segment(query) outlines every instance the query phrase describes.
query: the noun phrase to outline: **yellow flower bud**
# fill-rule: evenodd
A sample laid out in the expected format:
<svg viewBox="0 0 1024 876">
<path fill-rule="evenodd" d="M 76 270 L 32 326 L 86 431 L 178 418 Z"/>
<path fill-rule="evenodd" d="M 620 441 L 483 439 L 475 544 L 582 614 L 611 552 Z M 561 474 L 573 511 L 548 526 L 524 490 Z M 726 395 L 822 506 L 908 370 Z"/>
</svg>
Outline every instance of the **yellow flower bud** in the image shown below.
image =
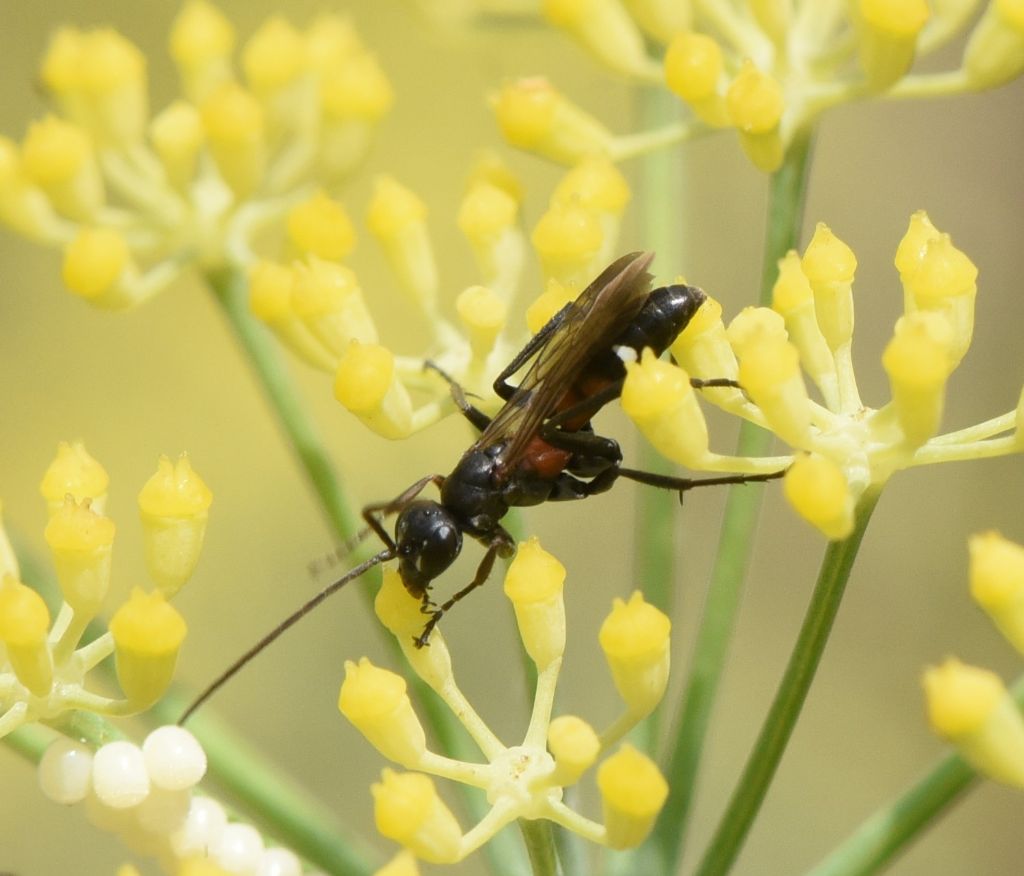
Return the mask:
<svg viewBox="0 0 1024 876">
<path fill-rule="evenodd" d="M 382 867 L 375 871 L 374 876 L 420 876 L 420 871 L 417 865 L 415 857 L 407 850 L 403 850 L 396 855 L 387 863 Z"/>
<path fill-rule="evenodd" d="M 301 253 L 309 253 L 323 259 L 341 260 L 350 254 L 355 244 L 355 233 L 350 219 L 340 203 L 331 199 L 321 190 L 305 201 L 292 208 L 287 217 L 287 231 L 291 242 Z"/>
<path fill-rule="evenodd" d="M 548 729 L 548 748 L 555 761 L 555 772 L 552 778 L 553 782 L 563 788 L 576 783 L 585 771 L 591 767 L 600 753 L 600 739 L 592 727 L 585 721 L 575 716 L 565 715 L 552 720 Z"/>
<path fill-rule="evenodd" d="M 46 192 L 58 212 L 77 221 L 90 221 L 103 204 L 105 198 L 103 182 L 98 169 L 89 137 L 81 128 L 55 116 L 49 116 L 30 125 L 22 149 L 22 166 L 27 176 Z"/>
<path fill-rule="evenodd" d="M 554 316 L 567 304 L 574 299 L 579 290 L 565 285 L 554 278 L 549 278 L 544 291 L 527 309 L 526 314 L 527 327 L 532 334 L 536 334 Z"/>
<path fill-rule="evenodd" d="M 951 356 L 952 333 L 946 320 L 937 314 L 917 312 L 903 317 L 897 321 L 894 335 L 883 353 L 882 363 L 889 377 L 894 408 L 909 447 L 918 447 L 936 434 L 940 426 L 944 405 L 946 383 L 954 365 Z"/>
<path fill-rule="evenodd" d="M 109 588 L 111 572 L 111 554 L 115 528 L 113 521 L 91 510 L 91 500 L 87 498 L 78 503 L 68 494 L 61 509 L 51 516 L 45 530 L 45 538 L 53 554 L 55 569 L 65 602 L 87 619 L 96 615 Z"/>
<path fill-rule="evenodd" d="M 708 296 L 670 347 L 671 355 L 688 374 L 736 380 L 738 376 L 738 363 L 721 318 L 722 308 L 720 303 Z M 723 404 L 744 399 L 740 390 L 731 387 L 703 391 L 704 395 Z"/>
<path fill-rule="evenodd" d="M 53 681 L 53 662 L 47 641 L 50 619 L 46 606 L 39 594 L 8 574 L 0 582 L 0 640 L 6 648 L 6 655 L 18 681 L 36 696 L 46 696 L 50 691 Z"/>
<path fill-rule="evenodd" d="M 504 189 L 486 181 L 478 180 L 469 187 L 460 206 L 457 219 L 458 227 L 470 242 L 482 276 L 486 283 L 508 285 L 508 278 L 517 276 L 524 246 L 522 233 L 518 221 L 518 201 Z"/>
<path fill-rule="evenodd" d="M 237 198 L 243 198 L 253 193 L 263 181 L 268 161 L 263 110 L 254 96 L 236 83 L 225 82 L 210 93 L 200 107 L 200 111 L 207 144 L 221 177 Z"/>
<path fill-rule="evenodd" d="M 811 407 L 799 365 L 799 354 L 796 347 L 783 338 L 764 332 L 753 337 L 741 355 L 739 381 L 769 423 L 773 432 L 793 447 L 806 447 L 810 440 Z"/>
<path fill-rule="evenodd" d="M 421 602 L 407 591 L 397 570 L 389 568 L 384 571 L 382 584 L 375 598 L 374 609 L 379 620 L 395 636 L 414 671 L 435 691 L 441 692 L 454 683 L 450 654 L 440 629 L 435 627 L 430 636 L 428 647 L 416 648 L 413 643 L 421 634 L 427 619 L 421 610 Z"/>
<path fill-rule="evenodd" d="M 405 291 L 429 314 L 435 313 L 439 280 L 433 251 L 429 238 L 426 221 L 427 207 L 418 196 L 389 176 L 380 176 L 375 181 L 374 192 L 368 209 L 367 223 L 371 231 L 381 244 L 391 267 Z"/>
<path fill-rule="evenodd" d="M 645 602 L 640 591 L 634 591 L 627 603 L 618 598 L 613 600 L 613 609 L 600 628 L 599 641 L 612 673 L 616 688 L 633 713 L 639 716 L 648 714 L 659 704 L 667 685 L 670 662 L 670 637 L 671 623 L 667 616 L 655 607 Z"/>
<path fill-rule="evenodd" d="M 350 18 L 338 13 L 324 13 L 319 15 L 307 29 L 305 36 L 306 46 L 306 57 L 311 68 L 322 73 L 327 71 L 357 53 L 365 49 Z"/>
<path fill-rule="evenodd" d="M 515 557 L 507 571 L 503 590 L 513 604 L 522 641 L 528 654 L 541 671 L 564 654 L 566 632 L 565 609 L 562 592 L 566 572 L 564 567 L 555 557 L 543 550 L 535 537 L 520 544 Z"/>
<path fill-rule="evenodd" d="M 503 189 L 486 182 L 477 182 L 469 188 L 460 206 L 457 219 L 458 227 L 468 239 L 475 244 L 491 245 L 516 223 L 518 211 L 518 202 Z"/>
<path fill-rule="evenodd" d="M 203 143 L 204 135 L 201 116 L 193 105 L 182 100 L 176 100 L 153 118 L 149 128 L 150 139 L 171 184 L 179 190 L 185 190 L 196 174 L 198 158 Z"/>
<path fill-rule="evenodd" d="M 825 223 L 818 223 L 815 232 L 802 257 L 801 266 L 814 291 L 817 319 L 822 332 L 830 348 L 835 351 L 849 344 L 852 339 L 854 320 L 852 285 L 857 264 L 855 255 L 847 245 L 833 234 Z"/>
<path fill-rule="evenodd" d="M 48 467 L 40 484 L 40 490 L 51 515 L 63 508 L 65 498 L 69 493 L 78 503 L 87 498 L 92 500 L 92 509 L 101 514 L 106 500 L 109 477 L 102 465 L 90 456 L 81 442 L 60 442 L 54 459 Z"/>
<path fill-rule="evenodd" d="M 631 0 L 628 4 L 630 13 L 644 31 L 654 40 L 662 44 L 670 42 L 675 35 L 688 30 L 692 26 L 693 12 L 691 3 L 674 0 Z"/>
<path fill-rule="evenodd" d="M 698 117 L 706 123 L 715 127 L 722 127 L 729 124 L 724 98 L 719 88 L 723 81 L 724 63 L 721 47 L 715 39 L 705 34 L 694 32 L 683 32 L 674 36 L 665 54 L 664 65 L 665 80 L 668 87 L 688 103 Z"/>
<path fill-rule="evenodd" d="M 956 366 L 969 348 L 973 333 L 974 305 L 977 292 L 977 268 L 967 256 L 953 245 L 948 235 L 939 234 L 925 244 L 918 268 L 908 280 L 905 287 L 907 295 L 917 309 L 940 313 L 947 319 L 952 333 L 950 353 Z"/>
<path fill-rule="evenodd" d="M 260 320 L 271 325 L 285 320 L 293 315 L 291 304 L 294 275 L 288 267 L 268 260 L 261 260 L 254 263 L 249 270 L 250 310 Z"/>
<path fill-rule="evenodd" d="M 701 408 L 685 371 L 669 362 L 657 358 L 650 349 L 643 352 L 639 363 L 626 363 L 627 374 L 621 398 L 621 404 L 624 411 L 633 421 L 647 440 L 665 457 L 688 467 L 697 468 L 705 461 L 709 453 L 707 428 Z"/>
<path fill-rule="evenodd" d="M 131 296 L 125 286 L 136 273 L 134 264 L 126 242 L 119 232 L 111 228 L 81 228 L 73 241 L 65 247 L 62 280 L 71 292 L 93 303 L 111 306 L 122 306 L 131 303 Z"/>
<path fill-rule="evenodd" d="M 519 179 L 503 160 L 499 154 L 492 150 L 483 150 L 476 157 L 470 169 L 466 184 L 467 191 L 471 189 L 478 184 L 489 184 L 503 191 L 515 201 L 517 205 L 523 203 L 524 195 L 522 185 Z"/>
<path fill-rule="evenodd" d="M 202 547 L 212 494 L 200 477 L 191 468 L 186 455 L 182 454 L 175 464 L 166 456 L 160 456 L 157 471 L 144 485 L 138 497 L 145 542 L 145 555 L 148 572 L 164 596 L 172 597 L 192 575 Z"/>
<path fill-rule="evenodd" d="M 394 93 L 390 82 L 373 54 L 367 51 L 359 51 L 332 65 L 323 75 L 320 93 L 322 109 L 329 122 L 357 120 L 365 124 L 376 122 L 389 111 L 394 101 Z"/>
<path fill-rule="evenodd" d="M 588 155 L 608 153 L 613 140 L 612 134 L 597 120 L 569 101 L 544 78 L 535 77 L 506 84 L 492 102 L 503 137 L 513 146 L 537 154 L 564 165 L 573 165 Z"/>
<path fill-rule="evenodd" d="M 962 755 L 975 769 L 997 781 L 1024 788 L 1024 718 L 998 676 L 986 670 L 966 665 L 950 657 L 942 666 L 929 668 L 924 677 L 929 719 L 935 732 L 955 744 Z"/>
<path fill-rule="evenodd" d="M 233 26 L 222 12 L 206 0 L 187 0 L 172 26 L 170 34 L 170 53 L 178 67 L 185 93 L 192 102 L 201 102 L 216 88 L 232 78 L 230 57 L 234 47 L 235 37 Z"/>
<path fill-rule="evenodd" d="M 911 216 L 907 231 L 897 247 L 894 263 L 900 275 L 901 281 L 906 289 L 910 280 L 919 268 L 925 254 L 926 248 L 928 243 L 939 236 L 939 232 L 931 222 L 925 210 L 918 210 Z"/>
<path fill-rule="evenodd" d="M 857 9 L 860 38 L 859 48 L 861 65 L 866 75 L 869 87 L 876 90 L 886 89 L 904 75 L 913 64 L 918 36 L 927 21 L 929 14 L 927 0 L 859 0 Z"/>
<path fill-rule="evenodd" d="M 553 191 L 551 200 L 557 202 L 576 200 L 585 207 L 597 212 L 621 216 L 631 195 L 628 183 L 623 175 L 606 156 L 594 155 L 585 158 L 565 173 Z"/>
<path fill-rule="evenodd" d="M 617 753 L 606 759 L 598 768 L 597 781 L 602 798 L 608 846 L 615 849 L 633 848 L 641 844 L 649 834 L 668 796 L 668 785 L 654 762 L 628 744 L 624 744 Z"/>
<path fill-rule="evenodd" d="M 247 42 L 242 51 L 241 59 L 242 67 L 249 85 L 257 95 L 265 96 L 272 92 L 285 88 L 303 73 L 305 66 L 305 43 L 303 38 L 290 22 L 280 16 L 274 15 L 265 20 Z"/>
<path fill-rule="evenodd" d="M 374 800 L 374 812 L 377 829 L 384 836 L 394 840 L 410 850 L 417 857 L 432 863 L 453 863 L 460 859 L 462 836 L 457 820 L 437 795 L 433 782 L 428 776 L 418 773 L 398 773 L 385 769 L 380 783 L 372 784 L 371 789 Z"/>
<path fill-rule="evenodd" d="M 412 431 L 412 403 L 407 390 L 395 373 L 394 358 L 390 351 L 383 346 L 352 341 L 339 363 L 334 384 L 334 397 L 354 414 L 370 429 L 385 438 L 396 439 L 407 437 Z"/>
<path fill-rule="evenodd" d="M 305 261 L 293 265 L 293 281 L 291 287 L 291 309 L 293 314 L 300 319 L 314 339 L 336 360 L 343 355 L 353 341 L 372 344 L 378 340 L 377 330 L 354 272 L 347 267 L 310 255 Z"/>
<path fill-rule="evenodd" d="M 0 220 L 19 233 L 35 241 L 53 243 L 64 239 L 61 223 L 47 195 L 29 180 L 23 169 L 18 147 L 8 138 L 0 136 Z"/>
<path fill-rule="evenodd" d="M 656 69 L 647 55 L 642 34 L 632 18 L 619 0 L 543 0 L 542 13 L 553 25 L 563 28 L 597 59 L 612 70 L 626 75 L 652 79 Z"/>
<path fill-rule="evenodd" d="M 506 324 L 508 308 L 504 301 L 489 288 L 477 285 L 469 287 L 460 294 L 456 300 L 456 311 L 467 332 L 474 357 L 482 361 L 491 352 L 498 337 Z"/>
<path fill-rule="evenodd" d="M 728 120 L 739 132 L 741 145 L 748 157 L 756 167 L 765 172 L 773 172 L 782 164 L 784 146 L 779 131 L 780 124 L 785 107 L 785 100 L 781 85 L 770 75 L 759 70 L 748 58 L 728 88 L 725 98 L 725 106 Z"/>
<path fill-rule="evenodd" d="M 832 541 L 846 538 L 853 531 L 855 503 L 843 471 L 831 460 L 818 455 L 799 456 L 786 473 L 783 485 L 786 497 L 797 512 Z"/>
<path fill-rule="evenodd" d="M 605 239 L 600 219 L 595 212 L 574 201 L 552 203 L 539 220 L 531 236 L 531 241 L 540 259 L 545 274 L 549 277 L 554 277 L 564 284 L 577 284 L 581 286 L 593 275 L 595 263 Z"/>
<path fill-rule="evenodd" d="M 750 348 L 769 339 L 779 343 L 788 339 L 784 318 L 777 312 L 768 308 L 749 306 L 744 308 L 733 318 L 726 332 L 729 343 L 737 355 L 741 358 L 746 355 Z"/>
<path fill-rule="evenodd" d="M 826 385 L 832 393 L 836 383 L 836 366 L 832 353 L 817 321 L 813 290 L 802 268 L 800 259 L 796 251 L 790 250 L 785 257 L 778 262 L 779 274 L 772 292 L 772 308 L 784 317 L 789 337 L 797 348 L 804 369 L 819 386 Z"/>
<path fill-rule="evenodd" d="M 978 89 L 996 87 L 1012 80 L 1024 73 L 1024 2 L 1020 0 L 993 0 L 986 7 L 966 45 L 962 63 L 962 68 L 971 86 Z"/>
<path fill-rule="evenodd" d="M 358 665 L 348 660 L 345 664 L 345 679 L 340 690 L 338 705 L 340 711 L 367 739 L 384 756 L 408 768 L 416 768 L 426 750 L 425 732 L 413 709 L 406 690 L 406 682 L 401 676 L 375 666 L 364 656 Z"/>
<path fill-rule="evenodd" d="M 972 536 L 968 541 L 970 561 L 969 570 L 971 595 L 986 612 L 1011 644 L 1024 654 L 1024 548 L 993 531 Z"/>
<path fill-rule="evenodd" d="M 119 683 L 128 700 L 139 709 L 148 707 L 161 697 L 172 679 L 179 650 L 187 631 L 183 618 L 166 600 L 160 591 L 146 593 L 139 588 L 134 588 L 129 600 L 121 606 L 111 619 L 109 629 L 115 643 L 116 669 Z"/>
</svg>

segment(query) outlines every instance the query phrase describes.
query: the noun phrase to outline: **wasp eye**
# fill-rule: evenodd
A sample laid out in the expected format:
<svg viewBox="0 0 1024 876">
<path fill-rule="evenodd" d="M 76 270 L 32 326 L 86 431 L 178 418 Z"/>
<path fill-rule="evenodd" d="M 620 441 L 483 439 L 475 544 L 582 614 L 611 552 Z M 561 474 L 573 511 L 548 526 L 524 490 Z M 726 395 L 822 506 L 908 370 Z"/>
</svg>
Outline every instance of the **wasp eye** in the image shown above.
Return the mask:
<svg viewBox="0 0 1024 876">
<path fill-rule="evenodd" d="M 400 559 L 399 569 L 404 585 L 413 596 L 422 597 L 433 579 L 439 576 L 450 566 L 461 550 L 462 540 L 461 531 L 447 510 L 436 502 L 417 502 L 410 505 L 399 514 L 395 529 L 397 548 Z"/>
</svg>

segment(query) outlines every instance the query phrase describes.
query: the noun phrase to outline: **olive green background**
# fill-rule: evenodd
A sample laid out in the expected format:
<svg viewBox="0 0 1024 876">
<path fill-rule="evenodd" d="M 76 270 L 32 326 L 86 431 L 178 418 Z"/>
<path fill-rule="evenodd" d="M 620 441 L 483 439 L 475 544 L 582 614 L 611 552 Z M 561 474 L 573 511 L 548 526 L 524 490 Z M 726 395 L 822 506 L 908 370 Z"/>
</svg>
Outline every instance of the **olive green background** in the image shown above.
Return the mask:
<svg viewBox="0 0 1024 876">
<path fill-rule="evenodd" d="M 180 662 L 180 679 L 199 687 L 317 587 L 305 568 L 334 542 L 213 301 L 196 278 L 178 284 L 135 312 L 114 315 L 92 310 L 61 290 L 58 255 L 0 232 L 0 492 L 7 524 L 40 551 L 45 517 L 37 485 L 59 439 L 81 439 L 112 475 L 110 513 L 118 524 L 113 604 L 144 578 L 134 496 L 162 453 L 186 451 L 215 494 L 206 546 L 196 577 L 177 602 L 192 628 Z M 809 867 L 866 815 L 913 780 L 945 750 L 924 723 L 919 679 L 923 666 L 953 653 L 1014 678 L 1024 666 L 967 598 L 965 538 L 988 527 L 1023 540 L 1021 460 L 1013 458 L 900 473 L 887 489 L 875 515 L 815 686 L 762 813 L 735 871 L 740 876 L 799 873 Z M 820 128 L 805 227 L 824 219 L 858 253 L 856 358 L 865 402 L 880 405 L 888 395 L 878 357 L 902 306 L 892 256 L 911 212 L 922 207 L 980 267 L 974 348 L 951 381 L 946 424 L 955 429 L 1014 407 L 1023 379 L 1024 82 L 994 93 L 910 104 L 848 106 L 831 114 Z M 466 166 L 480 147 L 501 146 L 483 96 L 507 77 L 542 72 L 616 130 L 631 130 L 634 95 L 556 32 L 523 24 L 471 33 L 431 31 L 394 0 L 346 4 L 395 85 L 397 104 L 379 130 L 378 147 L 342 197 L 355 218 L 363 216 L 373 173 L 391 171 L 428 201 L 447 300 L 475 279 L 469 250 L 453 225 Z M 383 663 L 386 655 L 356 593 L 342 594 L 266 653 L 220 696 L 215 707 L 383 854 L 391 849 L 373 831 L 368 787 L 384 763 L 334 708 L 343 661 L 366 654 Z M 702 776 L 691 861 L 727 799 L 780 676 L 811 588 L 824 543 L 769 488 L 749 583 Z M 613 597 L 638 586 L 632 571 L 632 493 L 625 487 L 581 505 L 531 511 L 526 526 L 566 563 L 569 640 L 560 707 L 602 725 L 616 715 L 616 700 L 596 642 L 596 630 Z M 723 301 L 728 316 L 755 298 L 758 280 L 766 179 L 750 167 L 730 134 L 682 148 L 686 191 L 671 209 L 682 259 L 655 263 L 665 280 L 681 271 Z M 149 56 L 153 107 L 163 107 L 176 90 L 165 41 L 176 3 L 4 1 L 0 43 L 0 132 L 17 138 L 44 106 L 33 79 L 50 30 L 61 23 L 116 26 Z M 40 798 L 31 766 L 0 749 L 0 870 L 26 876 L 111 873 L 130 854 L 86 824 L 81 812 L 61 809 Z M 400 444 L 370 436 L 331 398 L 329 380 L 289 360 L 297 385 L 350 487 L 354 505 L 392 497 L 420 474 L 449 470 L 470 433 L 454 419 Z M 445 621 L 460 681 L 479 710 L 505 739 L 515 741 L 525 726 L 526 701 L 513 629 L 497 581 Z M 1018 874 L 1022 850 L 1020 793 L 985 783 L 963 801 L 890 871 L 899 874 Z M 688 497 L 677 535 L 681 570 L 674 638 L 678 695 L 711 561 L 724 494 L 707 492 Z M 363 230 L 353 259 L 387 342 L 408 354 L 422 354 L 417 325 L 399 323 L 398 299 L 375 244 Z M 527 181 L 527 223 L 535 223 L 558 171 L 528 157 L 505 153 Z M 258 0 L 223 4 L 245 38 L 277 5 Z M 632 427 L 611 411 L 599 423 L 637 457 Z M 283 10 L 300 25 L 325 5 L 301 0 Z M 473 545 L 442 587 L 456 586 L 480 556 Z M 715 447 L 730 448 L 733 424 L 716 421 Z M 622 251 L 646 245 L 638 230 L 623 236 Z M 479 854 L 452 872 L 484 873 Z M 645 205 L 634 201 L 630 213 L 635 230 Z"/>
</svg>

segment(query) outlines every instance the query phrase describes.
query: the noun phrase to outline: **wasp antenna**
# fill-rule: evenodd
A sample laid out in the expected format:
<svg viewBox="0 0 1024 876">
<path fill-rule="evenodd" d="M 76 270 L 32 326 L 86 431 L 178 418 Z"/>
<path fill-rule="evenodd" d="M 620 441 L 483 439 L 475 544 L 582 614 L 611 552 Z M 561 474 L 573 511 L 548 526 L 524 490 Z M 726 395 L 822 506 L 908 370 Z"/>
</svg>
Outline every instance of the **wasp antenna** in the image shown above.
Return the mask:
<svg viewBox="0 0 1024 876">
<path fill-rule="evenodd" d="M 323 572 L 330 569 L 343 560 L 357 548 L 373 531 L 369 526 L 364 528 L 338 546 L 314 560 L 310 561 L 307 567 L 310 577 L 317 578 Z"/>
<path fill-rule="evenodd" d="M 218 690 L 254 658 L 297 622 L 345 585 L 360 576 L 371 568 L 396 557 L 393 549 L 387 549 L 353 568 L 341 578 L 323 589 L 265 635 L 258 642 L 242 655 L 223 672 L 195 699 L 178 720 L 177 725 L 182 725 Z"/>
</svg>

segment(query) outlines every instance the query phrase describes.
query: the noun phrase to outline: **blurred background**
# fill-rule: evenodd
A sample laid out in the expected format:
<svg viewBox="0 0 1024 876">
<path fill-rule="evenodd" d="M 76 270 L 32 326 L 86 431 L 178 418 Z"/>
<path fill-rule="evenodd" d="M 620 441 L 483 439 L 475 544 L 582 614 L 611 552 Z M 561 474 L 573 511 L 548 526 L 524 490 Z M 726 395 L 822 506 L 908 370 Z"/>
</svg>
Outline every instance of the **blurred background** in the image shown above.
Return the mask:
<svg viewBox="0 0 1024 876">
<path fill-rule="evenodd" d="M 42 556 L 45 513 L 37 485 L 60 440 L 81 440 L 112 476 L 108 512 L 119 526 L 112 606 L 144 577 L 135 495 L 162 454 L 187 453 L 215 496 L 198 573 L 176 602 L 191 626 L 178 677 L 197 689 L 318 587 L 306 565 L 332 548 L 332 537 L 213 301 L 197 278 L 178 284 L 138 310 L 116 315 L 91 309 L 62 290 L 59 255 L 0 231 L 0 489 L 6 525 Z M 968 599 L 965 538 L 989 527 L 1024 540 L 1024 473 L 1017 457 L 901 473 L 888 486 L 870 527 L 818 677 L 769 797 L 735 871 L 739 875 L 802 873 L 869 814 L 923 772 L 945 749 L 925 726 L 920 680 L 923 667 L 952 653 L 1013 679 L 1024 666 Z M 922 208 L 980 268 L 974 347 L 951 381 L 945 426 L 952 430 L 1013 408 L 1024 377 L 1021 328 L 1024 323 L 1024 81 L 994 93 L 928 102 L 847 106 L 826 117 L 817 142 L 803 240 L 824 220 L 857 254 L 855 355 L 865 403 L 882 404 L 889 392 L 878 358 L 903 305 L 892 257 L 912 211 Z M 368 162 L 341 196 L 353 218 L 362 220 L 375 172 L 393 172 L 427 202 L 448 302 L 476 279 L 468 247 L 454 225 L 467 165 L 481 147 L 499 148 L 525 181 L 527 225 L 534 224 L 560 171 L 502 147 L 484 96 L 508 77 L 542 73 L 617 132 L 635 125 L 635 95 L 555 31 L 526 23 L 465 32 L 432 30 L 397 1 L 332 4 L 351 15 L 393 83 L 397 99 Z M 334 705 L 346 658 L 388 659 L 356 593 L 346 591 L 277 643 L 219 696 L 214 708 L 384 855 L 392 850 L 373 830 L 369 787 L 384 761 L 341 716 Z M 812 587 L 825 542 L 789 511 L 775 486 L 768 489 L 746 597 L 717 708 L 693 826 L 692 863 L 728 798 L 783 669 Z M 569 649 L 560 687 L 560 708 L 602 726 L 618 709 L 595 636 L 612 598 L 634 590 L 632 490 L 624 486 L 584 504 L 532 510 L 525 523 L 568 568 Z M 686 190 L 676 209 L 682 263 L 655 262 L 664 281 L 681 272 L 722 301 L 728 318 L 758 295 L 766 183 L 727 134 L 684 147 Z M 35 76 L 51 30 L 62 24 L 115 26 L 149 57 L 152 108 L 162 108 L 177 92 L 165 44 L 176 2 L 5 0 L 0 38 L 0 132 L 17 139 L 45 108 Z M 354 505 L 391 498 L 422 474 L 449 471 L 471 434 L 455 417 L 401 444 L 372 436 L 333 400 L 328 380 L 289 359 L 289 368 L 347 482 Z M 81 811 L 60 809 L 39 795 L 32 766 L 0 749 L 0 870 L 27 876 L 111 873 L 130 853 L 86 824 Z M 528 714 L 514 629 L 496 581 L 444 622 L 460 681 L 480 712 L 508 742 L 520 737 Z M 987 783 L 973 791 L 891 870 L 903 875 L 973 873 L 1002 876 L 1021 872 L 1020 794 Z M 674 633 L 677 696 L 713 555 L 724 493 L 705 491 L 688 497 L 676 538 L 681 570 Z M 399 299 L 375 243 L 364 230 L 352 259 L 387 343 L 411 355 L 421 350 L 417 326 L 399 322 Z M 326 2 L 221 1 L 244 41 L 268 14 L 281 12 L 303 26 Z M 636 459 L 634 430 L 610 411 L 599 422 Z M 448 582 L 461 580 L 480 556 L 472 546 Z M 726 453 L 735 437 L 726 422 L 712 445 Z M 479 854 L 451 872 L 484 873 Z M 646 245 L 636 231 L 626 231 L 622 252 Z"/>
</svg>

